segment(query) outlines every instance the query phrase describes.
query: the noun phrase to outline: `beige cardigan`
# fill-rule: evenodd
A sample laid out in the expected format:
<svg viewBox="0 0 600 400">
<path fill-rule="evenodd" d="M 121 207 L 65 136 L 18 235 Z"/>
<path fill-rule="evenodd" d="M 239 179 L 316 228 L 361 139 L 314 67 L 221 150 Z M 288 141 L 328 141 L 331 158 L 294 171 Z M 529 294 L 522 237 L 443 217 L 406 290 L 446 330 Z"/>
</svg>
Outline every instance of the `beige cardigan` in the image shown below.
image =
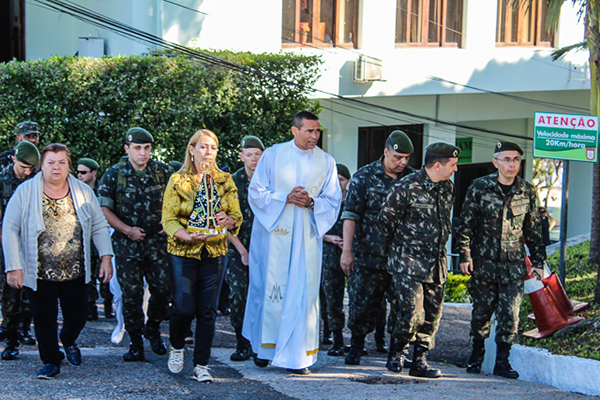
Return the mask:
<svg viewBox="0 0 600 400">
<path fill-rule="evenodd" d="M 42 214 L 42 198 L 43 190 L 42 171 L 30 179 L 19 185 L 10 199 L 6 208 L 2 226 L 2 245 L 5 261 L 5 271 L 23 270 L 25 286 L 37 290 L 38 248 L 38 237 L 45 229 Z M 97 248 L 100 257 L 107 255 L 114 255 L 112 248 L 107 222 L 102 212 L 95 194 L 87 184 L 80 182 L 69 174 L 68 182 L 76 213 L 82 227 L 84 254 L 84 261 L 87 283 L 90 279 L 91 253 L 91 239 Z"/>
</svg>

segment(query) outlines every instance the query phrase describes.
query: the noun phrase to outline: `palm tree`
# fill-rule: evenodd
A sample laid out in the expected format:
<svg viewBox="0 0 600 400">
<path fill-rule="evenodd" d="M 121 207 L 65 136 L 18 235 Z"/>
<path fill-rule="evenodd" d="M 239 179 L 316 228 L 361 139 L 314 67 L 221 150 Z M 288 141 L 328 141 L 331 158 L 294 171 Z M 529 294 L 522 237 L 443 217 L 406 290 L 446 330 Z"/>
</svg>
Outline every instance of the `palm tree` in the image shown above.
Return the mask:
<svg viewBox="0 0 600 400">
<path fill-rule="evenodd" d="M 570 51 L 578 49 L 587 49 L 589 53 L 589 59 L 591 78 L 590 114 L 600 116 L 600 84 L 599 80 L 600 56 L 600 0 L 570 0 L 577 9 L 579 18 L 584 20 L 585 33 L 584 42 L 559 49 L 553 53 L 553 60 L 558 59 Z M 595 293 L 594 302 L 600 305 L 600 163 L 595 163 L 593 167 L 592 211 L 591 222 L 591 234 L 589 262 L 598 266 L 598 275 Z M 561 9 L 566 0 L 542 0 L 547 2 L 547 21 L 549 29 L 555 30 L 558 24 Z M 534 0 L 511 0 L 514 7 L 532 6 Z"/>
</svg>

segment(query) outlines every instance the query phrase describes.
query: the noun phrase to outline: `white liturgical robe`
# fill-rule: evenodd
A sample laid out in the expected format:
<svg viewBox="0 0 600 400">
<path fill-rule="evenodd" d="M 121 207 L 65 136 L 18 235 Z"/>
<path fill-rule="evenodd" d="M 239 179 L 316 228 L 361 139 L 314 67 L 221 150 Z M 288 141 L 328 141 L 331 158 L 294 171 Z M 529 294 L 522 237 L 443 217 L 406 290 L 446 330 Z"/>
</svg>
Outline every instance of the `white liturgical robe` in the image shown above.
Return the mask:
<svg viewBox="0 0 600 400">
<path fill-rule="evenodd" d="M 242 335 L 250 340 L 253 350 L 260 359 L 272 360 L 272 365 L 285 368 L 298 369 L 308 367 L 316 362 L 319 345 L 319 306 L 318 302 L 322 259 L 322 236 L 336 223 L 341 203 L 341 192 L 334 158 L 317 147 L 312 150 L 302 150 L 296 146 L 293 140 L 267 149 L 259 161 L 248 190 L 248 201 L 255 215 L 249 254 L 249 288 Z M 286 204 L 287 196 L 295 186 L 303 186 L 314 201 L 313 210 Z"/>
</svg>

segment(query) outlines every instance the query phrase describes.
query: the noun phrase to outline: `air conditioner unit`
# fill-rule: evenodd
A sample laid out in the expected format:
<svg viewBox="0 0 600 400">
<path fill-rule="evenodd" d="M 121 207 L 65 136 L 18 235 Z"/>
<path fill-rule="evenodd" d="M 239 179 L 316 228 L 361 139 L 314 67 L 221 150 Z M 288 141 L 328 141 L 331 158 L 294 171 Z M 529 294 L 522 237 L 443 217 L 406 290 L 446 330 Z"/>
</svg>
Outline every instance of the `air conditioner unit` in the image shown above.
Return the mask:
<svg viewBox="0 0 600 400">
<path fill-rule="evenodd" d="M 382 60 L 360 54 L 358 59 L 355 63 L 354 76 L 354 81 L 358 82 L 383 81 L 382 70 Z"/>
</svg>

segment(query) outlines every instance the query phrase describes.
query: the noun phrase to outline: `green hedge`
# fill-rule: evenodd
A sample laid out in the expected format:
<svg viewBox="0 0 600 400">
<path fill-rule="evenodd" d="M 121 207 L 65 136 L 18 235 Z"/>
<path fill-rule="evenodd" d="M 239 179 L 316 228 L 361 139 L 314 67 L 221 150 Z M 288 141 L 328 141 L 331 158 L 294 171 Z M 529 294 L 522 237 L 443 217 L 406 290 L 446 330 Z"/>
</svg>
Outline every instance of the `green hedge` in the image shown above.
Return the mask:
<svg viewBox="0 0 600 400">
<path fill-rule="evenodd" d="M 449 272 L 445 285 L 444 302 L 457 303 L 471 303 L 471 298 L 468 292 L 467 285 L 470 275 L 464 275 L 464 274 Z"/>
<path fill-rule="evenodd" d="M 72 150 L 74 160 L 83 155 L 96 159 L 103 169 L 117 162 L 123 154 L 124 133 L 132 126 L 141 126 L 150 131 L 155 138 L 154 157 L 163 161 L 182 160 L 189 137 L 199 128 L 212 129 L 220 139 L 219 165 L 229 164 L 232 169 L 239 167 L 238 148 L 240 138 L 250 134 L 260 136 L 267 145 L 291 139 L 290 126 L 293 114 L 303 108 L 319 113 L 319 103 L 308 102 L 306 86 L 315 84 L 321 62 L 319 58 L 284 54 L 265 54 L 212 52 L 218 56 L 298 84 L 299 86 L 288 85 L 272 80 L 239 73 L 226 68 L 207 65 L 189 58 L 169 56 L 135 56 L 95 59 L 73 57 L 0 64 L 0 150 L 9 149 L 14 145 L 14 125 L 23 120 L 33 120 L 40 124 L 42 146 L 56 141 L 65 144 Z"/>
</svg>

